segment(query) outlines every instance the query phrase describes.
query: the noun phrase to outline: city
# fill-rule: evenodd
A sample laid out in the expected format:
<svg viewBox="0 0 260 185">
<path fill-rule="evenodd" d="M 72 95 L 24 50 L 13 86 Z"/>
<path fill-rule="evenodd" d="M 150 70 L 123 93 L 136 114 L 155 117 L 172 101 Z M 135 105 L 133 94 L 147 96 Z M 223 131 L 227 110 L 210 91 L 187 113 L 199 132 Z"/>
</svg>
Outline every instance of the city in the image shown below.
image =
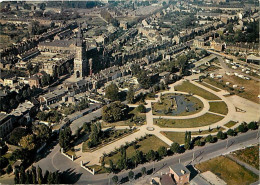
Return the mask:
<svg viewBox="0 0 260 185">
<path fill-rule="evenodd" d="M 1 1 L 0 24 L 0 126 L 0 184 L 90 184 L 185 185 L 259 185 L 259 140 L 260 104 L 259 1 L 254 0 L 87 0 L 85 1 Z"/>
</svg>

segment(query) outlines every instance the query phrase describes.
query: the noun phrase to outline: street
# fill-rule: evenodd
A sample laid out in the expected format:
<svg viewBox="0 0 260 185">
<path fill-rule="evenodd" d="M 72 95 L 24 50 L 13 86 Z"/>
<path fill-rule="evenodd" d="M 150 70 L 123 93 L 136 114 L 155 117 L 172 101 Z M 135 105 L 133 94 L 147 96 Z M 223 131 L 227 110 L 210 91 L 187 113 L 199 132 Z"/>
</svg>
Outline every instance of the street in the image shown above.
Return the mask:
<svg viewBox="0 0 260 185">
<path fill-rule="evenodd" d="M 191 164 L 195 164 L 215 157 L 220 155 L 224 155 L 232 151 L 248 146 L 252 144 L 258 143 L 257 135 L 257 131 L 248 131 L 247 133 L 241 134 L 235 137 L 231 137 L 227 140 L 220 141 L 216 143 L 211 144 L 207 144 L 203 147 L 196 147 L 192 150 L 188 151 L 184 153 L 166 157 L 162 160 L 157 162 L 151 163 L 147 163 L 140 165 L 132 171 L 136 174 L 140 173 L 142 167 L 146 167 L 147 171 L 154 167 L 156 172 L 164 170 L 167 170 L 168 166 L 172 164 L 180 162 L 186 165 Z M 48 170 L 52 171 L 59 170 L 67 174 L 68 176 L 68 183 L 87 184 L 108 184 L 109 182 L 108 175 L 107 174 L 99 174 L 94 176 L 82 168 L 76 163 L 71 161 L 59 152 L 60 146 L 56 145 L 49 155 L 45 158 L 36 163 L 35 166 L 39 166 L 44 170 L 42 171 Z M 118 174 L 119 179 L 128 176 L 129 169 L 128 171 L 123 171 Z M 109 177 L 112 178 L 113 174 L 110 174 Z M 192 163 L 193 156 L 194 154 L 194 160 Z"/>
</svg>

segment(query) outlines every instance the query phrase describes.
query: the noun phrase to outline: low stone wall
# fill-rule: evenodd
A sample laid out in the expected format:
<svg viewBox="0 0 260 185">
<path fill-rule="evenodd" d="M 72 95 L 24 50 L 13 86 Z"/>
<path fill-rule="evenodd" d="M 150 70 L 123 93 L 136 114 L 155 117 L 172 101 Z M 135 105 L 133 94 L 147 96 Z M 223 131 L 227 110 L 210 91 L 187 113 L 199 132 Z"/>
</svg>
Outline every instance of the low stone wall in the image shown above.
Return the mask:
<svg viewBox="0 0 260 185">
<path fill-rule="evenodd" d="M 81 167 L 86 170 L 93 175 L 95 175 L 95 172 L 94 167 L 92 170 L 85 166 L 84 165 L 82 160 L 81 163 Z"/>
<path fill-rule="evenodd" d="M 72 161 L 74 161 L 75 157 L 74 156 L 70 157 L 70 156 L 63 152 L 63 148 L 61 148 L 61 154 L 63 155 Z"/>
</svg>

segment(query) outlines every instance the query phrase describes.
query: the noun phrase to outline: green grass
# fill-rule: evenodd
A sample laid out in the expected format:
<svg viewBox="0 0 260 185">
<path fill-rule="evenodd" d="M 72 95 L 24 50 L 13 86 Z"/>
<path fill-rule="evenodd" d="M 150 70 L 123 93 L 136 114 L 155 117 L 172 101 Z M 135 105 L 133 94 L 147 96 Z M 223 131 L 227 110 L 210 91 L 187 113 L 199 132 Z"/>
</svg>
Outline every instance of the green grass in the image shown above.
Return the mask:
<svg viewBox="0 0 260 185">
<path fill-rule="evenodd" d="M 197 86 L 187 81 L 184 81 L 182 84 L 175 87 L 175 90 L 185 92 L 192 93 L 196 95 L 200 96 L 208 100 L 219 100 L 221 99 L 217 96 Z"/>
<path fill-rule="evenodd" d="M 229 128 L 230 128 L 236 124 L 236 122 L 234 121 L 230 121 L 223 126 L 225 126 Z"/>
<path fill-rule="evenodd" d="M 209 171 L 210 171 L 222 179 L 228 184 L 233 185 L 245 185 L 250 184 L 257 181 L 258 180 L 258 176 L 253 173 L 230 159 L 223 156 L 220 156 L 199 164 L 198 164 L 194 166 L 202 172 Z"/>
<path fill-rule="evenodd" d="M 138 148 L 136 150 L 142 151 L 144 154 L 151 150 L 157 151 L 161 146 L 169 147 L 168 145 L 158 138 L 156 136 L 152 135 L 150 136 L 146 136 L 146 139 L 143 140 L 138 142 L 137 143 Z M 115 154 L 114 155 L 109 157 L 107 155 L 104 160 L 106 164 L 109 164 L 109 160 L 111 159 L 115 165 L 118 159 L 120 159 L 121 153 L 119 152 Z M 133 146 L 129 146 L 126 150 L 126 153 L 128 158 L 132 157 L 135 153 L 135 150 Z"/>
<path fill-rule="evenodd" d="M 176 142 L 180 144 L 184 144 L 185 134 L 185 132 L 160 132 L 167 137 L 169 139 L 174 142 Z"/>
<path fill-rule="evenodd" d="M 209 102 L 210 107 L 209 111 L 225 115 L 227 115 L 228 111 L 228 108 L 225 102 L 221 101 L 222 102 Z"/>
<path fill-rule="evenodd" d="M 220 90 L 214 87 L 207 84 L 203 82 L 197 82 L 200 84 L 215 91 L 217 92 L 221 91 Z"/>
<path fill-rule="evenodd" d="M 209 113 L 207 113 L 203 115 L 195 118 L 187 119 L 153 119 L 155 120 L 155 124 L 161 127 L 179 128 L 189 128 L 205 126 L 210 125 L 219 121 L 223 119 L 224 117 L 217 115 Z"/>
<path fill-rule="evenodd" d="M 244 149 L 242 150 L 235 151 L 232 155 L 233 155 L 240 160 L 243 161 L 248 164 L 254 167 L 259 170 L 259 145 L 255 145 L 257 146 L 252 146 Z"/>
<path fill-rule="evenodd" d="M 222 131 L 225 129 L 221 127 L 219 128 L 214 128 L 209 130 L 199 131 L 201 132 L 197 131 L 191 132 L 192 135 L 199 135 L 210 134 L 214 134 L 218 132 L 218 131 Z"/>
<path fill-rule="evenodd" d="M 91 165 L 93 166 L 88 166 L 88 168 L 93 169 L 95 169 L 95 174 L 100 174 L 107 173 L 107 172 L 106 168 L 99 165 Z"/>
</svg>

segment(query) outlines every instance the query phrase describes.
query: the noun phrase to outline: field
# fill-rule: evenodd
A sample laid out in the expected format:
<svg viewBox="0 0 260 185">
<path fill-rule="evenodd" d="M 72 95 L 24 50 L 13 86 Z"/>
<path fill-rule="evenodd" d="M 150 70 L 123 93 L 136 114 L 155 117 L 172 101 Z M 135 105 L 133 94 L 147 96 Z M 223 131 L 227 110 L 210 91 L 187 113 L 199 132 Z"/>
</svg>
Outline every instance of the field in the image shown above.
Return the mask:
<svg viewBox="0 0 260 185">
<path fill-rule="evenodd" d="M 223 156 L 221 156 L 212 159 L 208 161 L 195 165 L 195 167 L 201 171 L 201 172 L 210 171 L 222 179 L 228 184 L 233 185 L 245 185 L 250 184 L 258 180 L 258 176 L 253 173 L 230 159 Z"/>
<path fill-rule="evenodd" d="M 185 132 L 160 132 L 167 137 L 169 139 L 174 142 L 176 142 L 180 144 L 184 144 L 185 134 Z"/>
<path fill-rule="evenodd" d="M 236 124 L 236 122 L 234 121 L 230 121 L 223 126 L 225 126 L 229 128 L 230 128 Z"/>
<path fill-rule="evenodd" d="M 256 81 L 252 80 L 247 80 L 239 78 L 240 77 L 224 75 L 223 78 L 223 82 L 218 82 L 220 81 L 210 78 L 208 78 L 204 79 L 204 81 L 219 88 L 224 89 L 230 92 L 232 92 L 239 96 L 257 103 L 259 103 L 259 98 L 258 98 L 260 86 Z M 232 90 L 234 89 L 230 86 L 235 84 L 241 87 L 243 86 L 245 88 L 244 91 L 239 92 L 238 90 Z M 230 82 L 231 85 L 228 86 L 224 84 L 226 83 L 226 82 Z"/>
<path fill-rule="evenodd" d="M 222 101 L 223 102 L 209 102 L 210 107 L 209 111 L 225 115 L 227 115 L 228 111 L 228 109 L 226 103 Z"/>
<path fill-rule="evenodd" d="M 162 146 L 169 147 L 168 145 L 161 140 L 155 136 L 151 135 L 153 136 L 147 136 L 144 140 L 137 142 L 137 150 L 141 151 L 145 154 L 146 153 L 150 150 L 152 150 L 156 151 Z M 110 159 L 113 161 L 114 165 L 120 157 L 121 153 L 119 152 L 114 155 L 110 157 L 105 157 L 105 162 L 107 165 Z M 131 157 L 135 154 L 135 150 L 133 146 L 131 146 L 126 149 L 126 154 L 129 159 Z"/>
<path fill-rule="evenodd" d="M 259 145 L 254 146 L 250 147 L 249 147 L 245 149 L 236 151 L 232 154 L 234 156 L 240 160 L 243 161 L 259 170 Z"/>
<path fill-rule="evenodd" d="M 208 100 L 219 100 L 221 99 L 217 96 L 197 86 L 187 81 L 184 82 L 180 85 L 176 86 L 175 89 L 177 91 L 181 91 L 195 94 L 196 95 L 200 96 Z"/>
<path fill-rule="evenodd" d="M 153 119 L 155 120 L 155 124 L 161 127 L 182 128 L 189 128 L 205 126 L 210 125 L 219 121 L 223 119 L 223 118 L 224 117 L 209 113 L 207 113 L 203 115 L 195 118 L 189 119 Z"/>
<path fill-rule="evenodd" d="M 93 169 L 95 169 L 95 174 L 100 174 L 105 173 L 108 171 L 106 169 L 101 166 L 97 165 L 91 165 L 93 166 L 88 166 L 88 168 Z"/>
</svg>

